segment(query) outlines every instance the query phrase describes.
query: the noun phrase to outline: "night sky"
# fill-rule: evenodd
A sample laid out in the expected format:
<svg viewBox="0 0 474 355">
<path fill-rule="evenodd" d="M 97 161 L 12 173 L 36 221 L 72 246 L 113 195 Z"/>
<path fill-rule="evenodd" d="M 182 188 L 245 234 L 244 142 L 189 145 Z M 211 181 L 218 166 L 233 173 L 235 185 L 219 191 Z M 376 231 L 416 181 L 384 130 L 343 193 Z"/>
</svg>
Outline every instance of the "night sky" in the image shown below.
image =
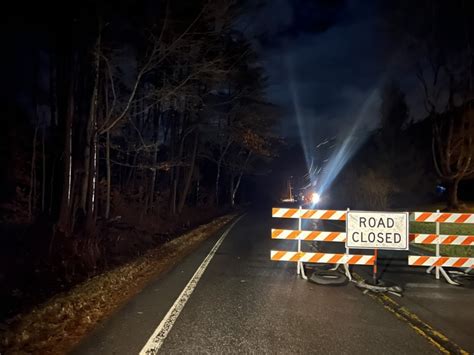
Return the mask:
<svg viewBox="0 0 474 355">
<path fill-rule="evenodd" d="M 394 43 L 387 34 L 385 25 L 376 1 L 360 0 L 317 1 L 311 0 L 276 0 L 269 2 L 259 10 L 250 27 L 257 33 L 256 42 L 262 54 L 264 63 L 269 79 L 268 95 L 271 101 L 283 107 L 285 111 L 285 118 L 282 124 L 282 135 L 292 138 L 299 138 L 303 133 L 303 140 L 314 140 L 310 144 L 315 144 L 327 137 L 343 134 L 350 129 L 353 122 L 359 117 L 365 122 L 364 127 L 375 128 L 379 118 L 380 90 L 387 81 L 400 78 L 402 74 L 411 69 L 406 57 L 402 60 L 401 49 L 403 43 Z M 405 92 L 413 92 L 407 96 L 413 117 L 420 118 L 425 114 L 420 104 L 415 91 L 417 84 L 412 75 L 405 75 L 406 79 L 400 84 Z M 300 110 L 300 130 L 295 113 L 295 97 Z M 293 85 L 295 95 L 291 94 Z"/>
<path fill-rule="evenodd" d="M 397 79 L 406 95 L 412 117 L 416 119 L 424 118 L 426 114 L 422 106 L 418 83 L 412 73 L 413 65 L 402 51 L 403 43 L 393 42 L 387 34 L 379 2 L 370 0 L 271 0 L 257 6 L 252 0 L 249 5 L 251 15 L 246 13 L 239 26 L 250 37 L 258 50 L 268 81 L 267 93 L 269 101 L 281 107 L 284 118 L 281 124 L 281 135 L 295 141 L 301 138 L 314 146 L 326 138 L 346 135 L 353 122 L 359 117 L 368 124 L 364 127 L 375 128 L 379 119 L 380 89 L 388 80 Z M 27 99 L 25 93 L 31 90 L 29 79 L 34 65 L 14 62 L 3 65 L 3 76 L 14 85 L 3 94 L 13 95 L 23 104 Z M 18 44 L 24 41 L 19 35 L 12 42 L 14 52 L 31 59 Z M 295 112 L 299 108 L 300 124 Z"/>
</svg>

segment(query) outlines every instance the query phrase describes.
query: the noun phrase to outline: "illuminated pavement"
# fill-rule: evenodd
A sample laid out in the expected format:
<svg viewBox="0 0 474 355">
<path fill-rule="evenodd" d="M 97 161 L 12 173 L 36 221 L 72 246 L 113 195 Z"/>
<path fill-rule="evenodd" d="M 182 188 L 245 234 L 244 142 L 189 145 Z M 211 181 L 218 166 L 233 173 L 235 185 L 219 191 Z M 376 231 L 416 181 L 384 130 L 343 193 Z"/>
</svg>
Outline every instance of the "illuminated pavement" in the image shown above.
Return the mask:
<svg viewBox="0 0 474 355">
<path fill-rule="evenodd" d="M 383 252 L 379 267 L 383 280 L 396 283 L 405 289 L 404 298 L 393 297 L 397 302 L 408 309 L 434 328 L 440 331 L 452 341 L 471 353 L 474 353 L 474 308 L 473 304 L 474 296 L 474 278 L 464 279 L 464 287 L 449 285 L 442 276 L 437 281 L 433 274 L 429 275 L 425 273 L 426 267 L 407 267 L 407 253 L 393 252 Z M 416 250 L 412 248 L 411 255 L 417 255 Z M 358 271 L 365 276 L 363 270 Z"/>
<path fill-rule="evenodd" d="M 418 249 L 412 245 L 409 252 L 389 251 L 379 251 L 378 271 L 382 280 L 401 286 L 405 290 L 402 298 L 391 296 L 399 305 L 404 307 L 435 329 L 439 331 L 451 341 L 474 355 L 474 308 L 472 304 L 474 297 L 474 278 L 464 278 L 462 287 L 448 284 L 441 275 L 440 280 L 436 280 L 433 274 L 429 275 L 425 273 L 426 267 L 408 267 L 408 255 L 423 255 L 427 253 L 422 250 Z M 320 229 L 339 231 L 344 231 L 344 223 L 328 221 L 317 222 Z M 370 279 L 372 275 L 371 267 L 356 267 L 355 271 L 365 279 Z M 336 251 L 343 252 L 341 244 L 332 243 L 323 245 L 324 251 Z M 372 251 L 364 251 L 370 254 Z"/>
<path fill-rule="evenodd" d="M 269 260 L 269 249 L 290 249 L 297 243 L 270 239 L 270 228 L 284 226 L 287 221 L 271 220 L 269 210 L 264 213 L 250 213 L 237 223 L 218 250 L 165 340 L 160 353 L 322 353 L 347 354 L 378 353 L 390 354 L 411 353 L 438 353 L 438 350 L 406 324 L 384 309 L 382 305 L 365 295 L 351 284 L 343 287 L 327 287 L 311 284 L 295 277 L 295 264 L 273 262 Z M 215 235 L 196 252 L 187 258 L 172 271 L 153 283 L 100 327 L 76 349 L 76 354 L 138 354 L 219 237 Z"/>
</svg>

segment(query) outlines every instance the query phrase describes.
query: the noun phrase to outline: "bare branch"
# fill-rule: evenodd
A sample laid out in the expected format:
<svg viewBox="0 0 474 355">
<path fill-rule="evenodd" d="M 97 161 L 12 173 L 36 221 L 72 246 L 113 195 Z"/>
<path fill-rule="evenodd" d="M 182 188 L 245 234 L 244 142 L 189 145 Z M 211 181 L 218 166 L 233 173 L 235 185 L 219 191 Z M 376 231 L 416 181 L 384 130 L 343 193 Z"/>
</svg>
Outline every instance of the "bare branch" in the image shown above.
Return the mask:
<svg viewBox="0 0 474 355">
<path fill-rule="evenodd" d="M 110 161 L 114 164 L 116 165 L 139 169 L 155 171 L 156 170 L 162 170 L 167 171 L 174 167 L 186 167 L 190 165 L 189 162 L 175 161 L 168 161 L 157 164 L 132 164 L 124 163 L 117 161 L 111 159 Z"/>
</svg>

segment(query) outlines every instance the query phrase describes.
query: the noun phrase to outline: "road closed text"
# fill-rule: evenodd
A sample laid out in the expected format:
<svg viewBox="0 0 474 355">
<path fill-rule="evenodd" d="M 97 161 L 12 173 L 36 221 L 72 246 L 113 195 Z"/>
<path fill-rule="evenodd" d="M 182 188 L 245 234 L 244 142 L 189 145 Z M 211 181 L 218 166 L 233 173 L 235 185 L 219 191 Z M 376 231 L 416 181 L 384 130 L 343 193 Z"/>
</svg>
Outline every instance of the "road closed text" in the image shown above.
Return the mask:
<svg viewBox="0 0 474 355">
<path fill-rule="evenodd" d="M 347 247 L 351 248 L 372 249 L 383 249 L 408 250 L 408 217 L 407 213 L 366 212 L 355 212 L 348 212 L 347 225 Z"/>
</svg>

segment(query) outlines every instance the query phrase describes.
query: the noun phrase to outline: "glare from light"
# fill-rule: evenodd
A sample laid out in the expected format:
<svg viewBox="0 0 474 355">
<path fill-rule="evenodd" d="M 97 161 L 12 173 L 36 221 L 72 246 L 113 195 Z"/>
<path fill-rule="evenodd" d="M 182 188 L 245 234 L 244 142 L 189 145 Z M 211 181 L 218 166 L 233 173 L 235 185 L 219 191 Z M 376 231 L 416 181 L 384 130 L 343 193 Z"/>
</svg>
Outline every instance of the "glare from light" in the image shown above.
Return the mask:
<svg viewBox="0 0 474 355">
<path fill-rule="evenodd" d="M 313 204 L 316 204 L 320 202 L 320 195 L 318 193 L 314 192 L 313 194 L 312 192 L 311 200 Z"/>
<path fill-rule="evenodd" d="M 373 107 L 376 103 L 378 98 L 378 84 L 376 84 L 358 111 L 354 113 L 354 120 L 352 125 L 345 127 L 347 128 L 336 136 L 339 142 L 333 151 L 330 157 L 323 162 L 325 166 L 323 170 L 319 169 L 316 174 L 310 174 L 312 187 L 318 185 L 318 190 L 320 194 L 328 190 L 345 165 L 367 139 L 370 133 L 369 124 Z M 329 143 L 325 141 L 317 146 L 313 142 L 312 135 L 303 114 L 295 78 L 293 64 L 289 54 L 286 59 L 288 74 L 290 97 L 292 100 L 294 112 L 300 133 L 300 137 L 308 171 L 312 165 L 311 162 L 318 154 L 313 147 L 319 148 L 324 144 Z M 383 82 L 383 77 L 378 81 Z"/>
<path fill-rule="evenodd" d="M 367 117 L 369 117 L 369 111 L 371 107 L 373 107 L 378 97 L 378 91 L 376 87 L 366 100 L 357 115 L 352 126 L 347 132 L 342 142 L 332 154 L 321 177 L 321 183 L 319 187 L 320 192 L 323 192 L 327 190 L 349 160 L 366 140 L 370 133 L 370 131 L 364 128 L 367 124 Z"/>
<path fill-rule="evenodd" d="M 288 73 L 289 89 L 290 96 L 292 100 L 294 112 L 299 131 L 305 160 L 308 167 L 310 164 L 311 158 L 313 154 L 311 147 L 313 146 L 312 142 L 311 135 L 308 135 L 306 124 L 301 108 L 299 97 L 298 89 L 295 81 L 295 77 L 293 63 L 291 56 L 287 54 L 286 59 L 286 64 Z"/>
</svg>

